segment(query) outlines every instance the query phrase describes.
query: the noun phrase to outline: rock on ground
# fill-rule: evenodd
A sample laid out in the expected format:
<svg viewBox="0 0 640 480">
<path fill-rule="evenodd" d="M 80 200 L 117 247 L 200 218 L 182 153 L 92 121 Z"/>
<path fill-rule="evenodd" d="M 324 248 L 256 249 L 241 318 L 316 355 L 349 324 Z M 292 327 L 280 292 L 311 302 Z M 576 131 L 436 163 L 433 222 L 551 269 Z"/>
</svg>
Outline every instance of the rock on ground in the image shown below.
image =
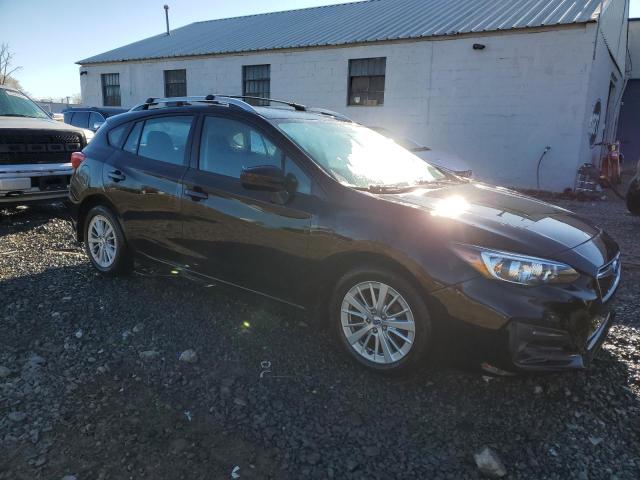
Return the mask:
<svg viewBox="0 0 640 480">
<path fill-rule="evenodd" d="M 482 474 L 490 478 L 499 478 L 504 477 L 507 473 L 506 468 L 495 451 L 488 447 L 484 447 L 480 452 L 474 454 L 474 459 L 479 470 Z"/>
</svg>

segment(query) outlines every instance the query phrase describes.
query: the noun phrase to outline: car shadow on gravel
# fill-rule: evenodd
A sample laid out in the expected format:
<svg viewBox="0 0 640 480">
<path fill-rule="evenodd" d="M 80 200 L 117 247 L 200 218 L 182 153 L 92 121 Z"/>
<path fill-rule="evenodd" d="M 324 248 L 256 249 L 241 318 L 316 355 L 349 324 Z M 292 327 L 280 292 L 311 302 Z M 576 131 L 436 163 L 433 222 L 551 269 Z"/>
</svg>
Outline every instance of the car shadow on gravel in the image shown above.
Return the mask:
<svg viewBox="0 0 640 480">
<path fill-rule="evenodd" d="M 232 295 L 216 287 L 200 285 L 175 276 L 149 276 L 146 272 L 125 278 L 106 278 L 95 273 L 86 262 L 45 271 L 0 282 L 0 337 L 7 348 L 0 351 L 0 364 L 7 364 L 12 372 L 8 382 L 0 380 L 0 439 L 10 439 L 3 447 L 19 453 L 0 466 L 0 476 L 11 471 L 11 478 L 56 478 L 75 473 L 82 478 L 230 478 L 235 465 L 243 478 L 477 478 L 472 454 L 487 444 L 496 450 L 516 478 L 541 478 L 553 470 L 561 479 L 584 472 L 591 478 L 609 477 L 608 468 L 620 478 L 638 478 L 640 400 L 629 387 L 638 379 L 636 348 L 628 342 L 630 326 L 614 326 L 608 344 L 589 371 L 560 374 L 492 377 L 442 364 L 405 379 L 392 379 L 368 373 L 341 354 L 325 330 L 312 323 L 303 313 L 261 299 Z M 33 354 L 45 358 L 37 385 L 26 387 L 25 368 Z M 17 425 L 4 419 L 13 410 L 25 411 L 28 419 Z M 198 354 L 195 363 L 180 362 L 179 354 L 190 348 Z M 28 444 L 33 430 L 43 429 L 36 443 Z M 22 437 L 29 447 L 16 451 Z"/>
</svg>

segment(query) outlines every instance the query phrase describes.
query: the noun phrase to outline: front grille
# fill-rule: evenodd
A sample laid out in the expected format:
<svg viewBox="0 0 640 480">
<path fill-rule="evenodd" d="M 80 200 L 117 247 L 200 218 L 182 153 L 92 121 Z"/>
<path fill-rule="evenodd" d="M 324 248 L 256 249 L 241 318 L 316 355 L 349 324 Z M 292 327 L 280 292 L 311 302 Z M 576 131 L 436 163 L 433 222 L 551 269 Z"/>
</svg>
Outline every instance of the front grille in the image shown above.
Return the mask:
<svg viewBox="0 0 640 480">
<path fill-rule="evenodd" d="M 83 146 L 82 139 L 79 134 L 71 132 L 39 132 L 35 133 L 0 133 L 0 165 L 19 164 L 17 165 L 32 164 L 64 163 L 70 161 L 70 153 L 81 150 Z"/>
<path fill-rule="evenodd" d="M 621 267 L 620 252 L 616 256 L 616 257 L 601 267 L 598 272 L 597 279 L 601 297 L 603 302 L 608 301 L 615 292 L 620 280 L 621 272 Z"/>
</svg>

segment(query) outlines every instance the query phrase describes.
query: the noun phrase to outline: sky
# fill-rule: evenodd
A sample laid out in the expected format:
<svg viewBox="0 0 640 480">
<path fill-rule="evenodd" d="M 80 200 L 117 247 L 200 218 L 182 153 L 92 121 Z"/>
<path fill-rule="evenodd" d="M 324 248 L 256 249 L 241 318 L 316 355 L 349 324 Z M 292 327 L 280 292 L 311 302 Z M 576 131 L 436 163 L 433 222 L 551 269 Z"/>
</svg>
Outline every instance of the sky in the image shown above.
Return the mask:
<svg viewBox="0 0 640 480">
<path fill-rule="evenodd" d="M 161 33 L 165 30 L 164 3 L 170 4 L 170 21 L 172 29 L 197 21 L 339 3 L 344 3 L 349 0 L 122 0 L 99 1 L 95 0 L 0 0 L 0 43 L 8 43 L 14 55 L 14 64 L 22 67 L 14 76 L 19 80 L 24 90 L 36 98 L 50 98 L 57 100 L 80 93 L 79 71 L 75 61 Z M 631 0 L 630 17 L 640 17 L 640 0 Z"/>
</svg>

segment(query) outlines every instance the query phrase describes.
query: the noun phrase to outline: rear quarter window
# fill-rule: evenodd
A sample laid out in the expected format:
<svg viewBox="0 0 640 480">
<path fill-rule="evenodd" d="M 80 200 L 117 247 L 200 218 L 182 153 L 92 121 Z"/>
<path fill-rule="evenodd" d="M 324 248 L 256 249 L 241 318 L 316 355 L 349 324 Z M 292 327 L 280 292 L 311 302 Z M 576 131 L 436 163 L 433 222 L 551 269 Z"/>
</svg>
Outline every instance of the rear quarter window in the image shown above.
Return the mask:
<svg viewBox="0 0 640 480">
<path fill-rule="evenodd" d="M 131 123 L 126 123 L 128 124 L 121 125 L 110 130 L 107 135 L 109 145 L 117 148 L 121 148 L 124 138 L 124 136 L 128 129 Z"/>
</svg>

